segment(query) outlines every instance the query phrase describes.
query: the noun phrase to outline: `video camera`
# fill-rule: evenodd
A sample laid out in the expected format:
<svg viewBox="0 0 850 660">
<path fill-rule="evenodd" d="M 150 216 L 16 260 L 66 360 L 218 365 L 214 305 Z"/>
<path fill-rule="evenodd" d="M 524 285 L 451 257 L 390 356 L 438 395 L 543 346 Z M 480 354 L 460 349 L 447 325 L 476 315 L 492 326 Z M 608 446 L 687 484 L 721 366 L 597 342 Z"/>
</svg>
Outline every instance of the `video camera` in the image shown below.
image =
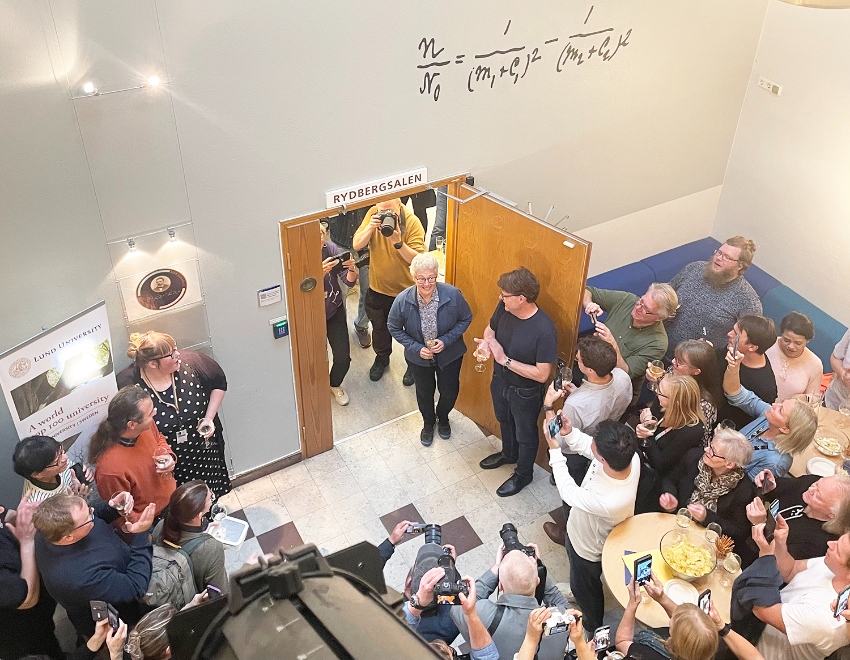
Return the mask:
<svg viewBox="0 0 850 660">
<path fill-rule="evenodd" d="M 504 556 L 513 551 L 519 551 L 536 560 L 538 573 L 539 582 L 535 591 L 535 597 L 541 605 L 544 599 L 548 572 L 545 566 L 539 558 L 536 558 L 536 554 L 534 548 L 524 545 L 519 541 L 516 527 L 510 523 L 505 523 L 499 532 L 504 548 Z"/>
<path fill-rule="evenodd" d="M 382 563 L 376 547 L 365 541 L 324 558 L 312 543 L 284 551 L 267 561 L 262 556 L 258 565 L 247 565 L 230 576 L 229 598 L 219 598 L 177 613 L 166 627 L 173 660 L 265 660 L 269 658 L 298 657 L 371 659 L 400 657 L 413 660 L 432 660 L 441 657 L 395 613 L 404 596 L 385 586 L 382 571 Z"/>
<path fill-rule="evenodd" d="M 442 547 L 441 526 L 436 524 L 427 524 L 424 530 L 425 543 L 419 550 L 415 559 L 410 590 L 412 595 L 417 592 L 422 578 L 427 571 L 436 567 L 444 568 L 445 575 L 434 587 L 435 602 L 426 607 L 426 611 L 434 609 L 440 603 L 454 604 L 459 593 L 468 594 L 468 584 L 462 580 L 455 566 L 455 561 L 448 549 Z"/>
</svg>

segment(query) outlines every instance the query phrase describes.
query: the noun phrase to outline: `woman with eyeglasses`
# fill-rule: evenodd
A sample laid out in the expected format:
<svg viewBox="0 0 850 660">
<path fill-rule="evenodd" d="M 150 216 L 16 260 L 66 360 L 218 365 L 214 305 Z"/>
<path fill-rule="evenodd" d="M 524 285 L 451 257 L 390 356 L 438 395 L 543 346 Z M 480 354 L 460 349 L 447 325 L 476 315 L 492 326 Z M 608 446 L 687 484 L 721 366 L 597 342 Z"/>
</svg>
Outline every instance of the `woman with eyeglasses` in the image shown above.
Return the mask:
<svg viewBox="0 0 850 660">
<path fill-rule="evenodd" d="M 715 432 L 712 440 L 707 447 L 691 449 L 662 483 L 662 494 L 659 498 L 660 509 L 673 514 L 681 507 L 687 507 L 693 519 L 704 525 L 715 522 L 721 526 L 723 533 L 731 537 L 739 548 L 743 547 L 750 536 L 751 526 L 746 514 L 746 507 L 755 496 L 755 487 L 743 468 L 751 461 L 753 447 L 740 432 L 721 426 Z"/>
<path fill-rule="evenodd" d="M 675 349 L 671 367 L 667 368 L 667 374 L 676 374 L 692 376 L 699 386 L 701 399 L 699 403 L 705 418 L 704 445 L 708 444 L 717 421 L 717 413 L 719 405 L 724 399 L 720 383 L 720 376 L 717 363 L 717 355 L 711 343 L 705 340 L 686 340 L 679 343 Z M 647 367 L 646 376 L 647 382 L 652 383 L 658 380 Z"/>
<path fill-rule="evenodd" d="M 704 447 L 703 439 L 706 421 L 700 405 L 701 395 L 699 386 L 693 377 L 674 373 L 662 378 L 657 385 L 657 399 L 653 406 L 641 410 L 641 423 L 636 426 L 636 434 L 641 441 L 647 461 L 662 479 L 671 472 L 690 449 Z M 655 427 L 650 423 L 651 419 L 658 420 Z"/>
<path fill-rule="evenodd" d="M 177 351 L 175 340 L 169 335 L 154 331 L 131 334 L 127 355 L 135 362 L 117 375 L 118 387 L 137 384 L 148 392 L 156 409 L 155 424 L 179 459 L 173 471 L 178 486 L 194 479 L 199 479 L 207 483 L 216 496 L 222 496 L 232 489 L 225 460 L 223 431 L 218 411 L 227 390 L 226 376 L 218 363 L 204 354 L 189 350 Z"/>
<path fill-rule="evenodd" d="M 175 548 L 182 548 L 190 557 L 196 593 L 201 593 L 210 585 L 223 593 L 227 593 L 229 585 L 225 568 L 224 548 L 221 542 L 206 533 L 208 522 L 205 517 L 216 497 L 203 481 L 193 480 L 182 485 L 172 493 L 165 518 L 153 530 L 153 543 Z"/>
<path fill-rule="evenodd" d="M 435 424 L 440 438 L 447 439 L 452 435 L 448 414 L 453 408 L 459 392 L 459 378 L 463 355 L 468 351 L 462 337 L 472 320 L 472 313 L 460 290 L 448 284 L 437 283 L 438 260 L 428 252 L 413 257 L 410 268 L 415 284 L 400 293 L 391 306 L 387 324 L 390 333 L 404 348 L 405 358 L 414 380 L 418 405 L 423 421 L 423 429 L 419 437 L 424 446 L 432 445 Z M 435 410 L 433 397 L 439 388 L 440 397 Z"/>
</svg>

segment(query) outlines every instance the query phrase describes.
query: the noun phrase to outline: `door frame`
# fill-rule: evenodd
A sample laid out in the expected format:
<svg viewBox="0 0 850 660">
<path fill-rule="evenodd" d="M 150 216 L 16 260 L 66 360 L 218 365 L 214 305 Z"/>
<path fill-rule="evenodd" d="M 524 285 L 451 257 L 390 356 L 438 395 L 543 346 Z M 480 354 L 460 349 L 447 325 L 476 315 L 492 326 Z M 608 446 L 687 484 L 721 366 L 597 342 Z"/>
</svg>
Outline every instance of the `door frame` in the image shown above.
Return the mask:
<svg viewBox="0 0 850 660">
<path fill-rule="evenodd" d="M 290 337 L 300 449 L 302 458 L 308 458 L 332 449 L 334 445 L 332 424 L 327 422 L 332 416 L 332 395 L 327 383 L 314 381 L 301 376 L 319 367 L 311 362 L 315 359 L 323 362 L 326 373 L 329 369 L 326 351 L 314 357 L 308 348 L 307 338 L 313 333 L 325 333 L 326 329 L 308 321 L 302 326 L 303 320 L 297 312 L 300 306 L 296 304 L 295 297 L 300 291 L 296 284 L 297 276 L 292 270 L 287 232 L 288 228 L 329 217 L 360 208 L 369 207 L 381 202 L 444 186 L 449 186 L 446 235 L 447 253 L 447 278 L 452 264 L 448 261 L 454 232 L 454 219 L 457 213 L 459 188 L 465 181 L 469 173 L 462 173 L 417 186 L 401 189 L 390 194 L 374 197 L 352 205 L 344 205 L 286 219 L 279 221 L 280 252 L 283 275 L 283 283 L 287 304 L 286 316 L 289 322 Z M 322 282 L 321 249 L 317 244 L 310 274 L 318 282 Z M 316 416 L 305 414 L 308 400 L 318 409 Z M 317 308 L 325 303 L 317 297 L 311 304 Z"/>
</svg>

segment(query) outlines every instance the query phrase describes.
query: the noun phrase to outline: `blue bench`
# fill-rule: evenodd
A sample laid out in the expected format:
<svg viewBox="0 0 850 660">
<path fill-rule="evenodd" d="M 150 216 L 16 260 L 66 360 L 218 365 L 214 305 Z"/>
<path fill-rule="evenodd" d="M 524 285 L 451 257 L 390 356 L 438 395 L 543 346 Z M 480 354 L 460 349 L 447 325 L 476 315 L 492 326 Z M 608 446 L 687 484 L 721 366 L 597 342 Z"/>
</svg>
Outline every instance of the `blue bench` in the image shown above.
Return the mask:
<svg viewBox="0 0 850 660">
<path fill-rule="evenodd" d="M 747 269 L 744 276 L 762 300 L 765 315 L 774 320 L 778 330 L 781 319 L 793 310 L 807 315 L 815 325 L 815 336 L 808 346 L 823 361 L 826 372 L 831 372 L 829 358 L 835 345 L 847 331 L 846 327 L 757 266 L 753 265 Z M 588 279 L 588 284 L 599 288 L 629 291 L 639 296 L 646 292 L 649 285 L 654 282 L 667 282 L 688 263 L 708 260 L 721 244 L 713 238 L 707 237 L 597 275 Z M 590 330 L 591 326 L 589 318 L 582 313 L 579 333 Z"/>
</svg>

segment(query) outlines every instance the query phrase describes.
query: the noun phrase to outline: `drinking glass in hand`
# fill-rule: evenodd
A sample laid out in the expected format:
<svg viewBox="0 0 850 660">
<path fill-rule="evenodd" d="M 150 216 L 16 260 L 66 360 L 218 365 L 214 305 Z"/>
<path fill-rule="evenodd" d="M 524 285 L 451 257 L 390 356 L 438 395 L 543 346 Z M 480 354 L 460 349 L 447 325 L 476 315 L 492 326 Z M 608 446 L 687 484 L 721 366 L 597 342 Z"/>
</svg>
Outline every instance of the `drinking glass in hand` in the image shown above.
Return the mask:
<svg viewBox="0 0 850 660">
<path fill-rule="evenodd" d="M 166 467 L 171 459 L 171 454 L 168 448 L 158 446 L 153 455 L 154 460 L 157 468 L 161 469 Z M 159 476 L 165 476 L 169 474 L 168 472 L 161 472 Z"/>
<path fill-rule="evenodd" d="M 128 521 L 130 512 L 126 510 L 126 501 L 124 491 L 120 491 L 113 494 L 108 501 L 112 503 L 112 507 L 122 515 Z"/>
<path fill-rule="evenodd" d="M 484 372 L 486 368 L 485 362 L 489 359 L 489 355 L 488 355 L 482 350 L 480 346 L 473 351 L 473 355 L 476 359 L 477 363 L 474 368 L 478 372 Z"/>
</svg>

